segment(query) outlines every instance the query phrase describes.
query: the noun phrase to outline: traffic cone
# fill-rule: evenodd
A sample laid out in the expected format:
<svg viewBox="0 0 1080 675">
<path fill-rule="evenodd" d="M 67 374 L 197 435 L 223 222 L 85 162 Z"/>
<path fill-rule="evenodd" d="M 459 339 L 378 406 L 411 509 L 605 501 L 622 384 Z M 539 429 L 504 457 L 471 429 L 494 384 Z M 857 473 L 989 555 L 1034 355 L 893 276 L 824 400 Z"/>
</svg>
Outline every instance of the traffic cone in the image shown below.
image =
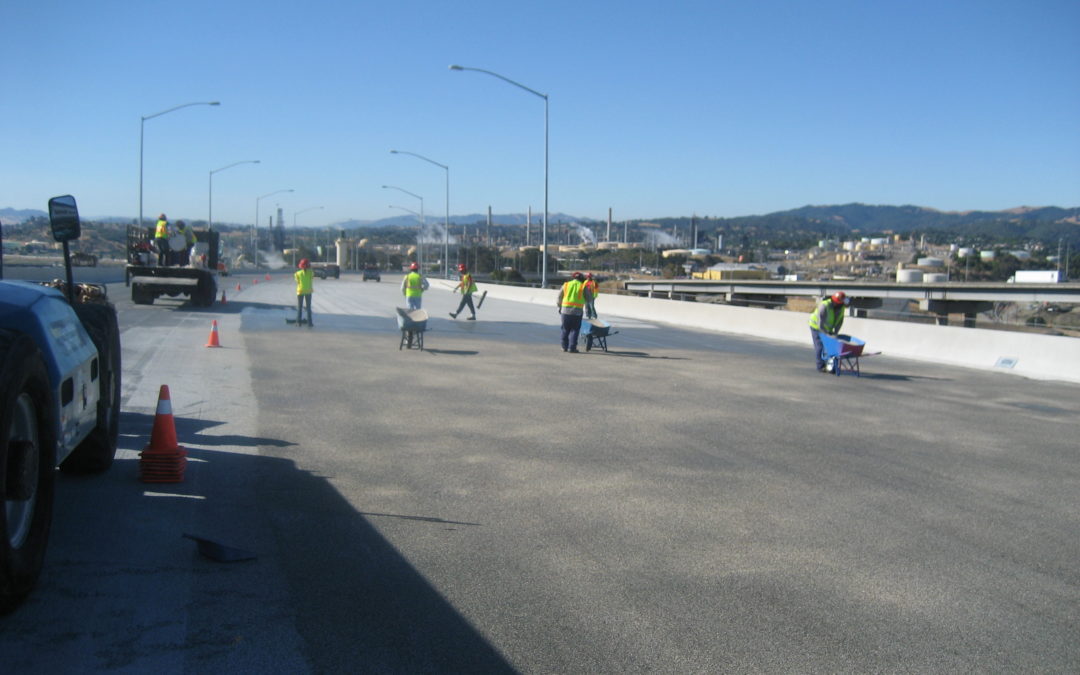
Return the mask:
<svg viewBox="0 0 1080 675">
<path fill-rule="evenodd" d="M 157 483 L 165 483 L 182 482 L 186 465 L 186 450 L 178 445 L 171 405 L 170 393 L 167 385 L 161 385 L 150 441 L 140 454 L 139 477 L 142 482 Z"/>
<path fill-rule="evenodd" d="M 222 292 L 221 303 L 223 304 L 227 304 L 226 292 L 224 288 L 223 287 Z"/>
<path fill-rule="evenodd" d="M 265 278 L 266 281 L 270 281 L 271 279 L 271 277 L 269 273 L 266 273 Z"/>
<path fill-rule="evenodd" d="M 204 347 L 215 347 L 213 348 L 221 347 L 219 340 L 217 321 L 213 319 L 212 324 L 211 332 L 209 337 L 208 342 Z"/>
<path fill-rule="evenodd" d="M 242 287 L 240 283 L 238 282 L 235 290 L 238 292 L 242 290 Z"/>
<path fill-rule="evenodd" d="M 253 286 L 258 284 L 258 280 L 259 279 L 255 278 L 252 281 Z"/>
</svg>

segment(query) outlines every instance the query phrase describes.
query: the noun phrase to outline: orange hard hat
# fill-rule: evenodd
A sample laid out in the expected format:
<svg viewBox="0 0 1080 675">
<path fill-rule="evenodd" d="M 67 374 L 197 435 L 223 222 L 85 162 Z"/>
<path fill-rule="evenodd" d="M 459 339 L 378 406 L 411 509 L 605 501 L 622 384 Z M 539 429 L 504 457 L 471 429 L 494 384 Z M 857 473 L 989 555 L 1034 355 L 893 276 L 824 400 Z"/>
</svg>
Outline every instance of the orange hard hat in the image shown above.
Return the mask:
<svg viewBox="0 0 1080 675">
<path fill-rule="evenodd" d="M 830 296 L 833 303 L 838 305 L 845 304 L 846 295 L 843 291 L 839 291 Z"/>
<path fill-rule="evenodd" d="M 418 263 L 414 262 L 412 262 L 409 267 L 410 271 L 415 271 L 419 269 Z"/>
<path fill-rule="evenodd" d="M 304 258 L 299 261 L 298 266 L 298 267 L 302 269 L 306 269 L 310 267 L 310 263 L 308 259 Z"/>
<path fill-rule="evenodd" d="M 591 279 L 593 278 L 593 274 L 590 272 L 586 274 L 586 278 Z"/>
<path fill-rule="evenodd" d="M 458 270 L 461 271 L 466 271 L 467 269 L 465 264 L 462 263 L 458 265 Z"/>
</svg>

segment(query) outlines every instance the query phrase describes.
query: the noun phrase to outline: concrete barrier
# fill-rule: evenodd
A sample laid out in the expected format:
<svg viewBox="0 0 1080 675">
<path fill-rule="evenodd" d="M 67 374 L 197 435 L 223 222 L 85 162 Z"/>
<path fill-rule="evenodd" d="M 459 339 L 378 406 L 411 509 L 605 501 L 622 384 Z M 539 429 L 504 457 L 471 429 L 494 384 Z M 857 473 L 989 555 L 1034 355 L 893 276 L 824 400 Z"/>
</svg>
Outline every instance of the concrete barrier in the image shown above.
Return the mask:
<svg viewBox="0 0 1080 675">
<path fill-rule="evenodd" d="M 1029 333 L 919 324 L 847 317 L 843 331 L 865 341 L 867 351 L 883 353 L 893 357 L 1001 372 L 1036 379 L 1080 383 L 1080 339 Z M 810 347 L 808 315 L 803 313 L 620 295 L 601 294 L 597 308 L 604 318 L 620 317 L 665 323 L 674 326 L 721 332 L 800 344 Z M 514 301 L 554 306 L 557 294 L 554 290 L 485 284 L 478 286 L 491 297 Z M 433 286 L 452 290 L 456 282 L 432 279 Z"/>
</svg>

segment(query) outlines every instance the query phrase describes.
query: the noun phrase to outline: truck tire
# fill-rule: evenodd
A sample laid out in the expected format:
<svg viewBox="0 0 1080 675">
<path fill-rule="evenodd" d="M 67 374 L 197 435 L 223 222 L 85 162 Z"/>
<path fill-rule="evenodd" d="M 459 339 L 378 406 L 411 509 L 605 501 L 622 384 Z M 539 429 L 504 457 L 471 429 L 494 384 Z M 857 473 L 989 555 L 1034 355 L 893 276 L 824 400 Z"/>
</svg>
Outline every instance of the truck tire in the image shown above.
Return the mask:
<svg viewBox="0 0 1080 675">
<path fill-rule="evenodd" d="M 150 305 L 154 303 L 154 296 L 153 292 L 147 289 L 143 284 L 138 283 L 134 283 L 131 285 L 132 293 L 132 301 L 135 304 Z"/>
<path fill-rule="evenodd" d="M 38 347 L 29 336 L 0 331 L 0 488 L 4 510 L 0 516 L 0 614 L 7 614 L 22 601 L 34 586 L 42 568 L 51 523 L 55 482 L 56 445 L 54 407 L 47 371 Z"/>
<path fill-rule="evenodd" d="M 197 287 L 191 298 L 194 305 L 201 307 L 210 307 L 214 304 L 216 292 L 216 284 L 213 277 L 209 272 L 205 274 L 200 274 Z"/>
<path fill-rule="evenodd" d="M 117 445 L 119 425 L 121 389 L 121 362 L 119 330 L 115 308 L 110 305 L 92 304 L 80 304 L 72 306 L 98 351 L 99 377 L 99 396 L 96 427 L 59 466 L 63 472 L 73 474 L 99 473 L 108 469 L 113 462 Z"/>
</svg>

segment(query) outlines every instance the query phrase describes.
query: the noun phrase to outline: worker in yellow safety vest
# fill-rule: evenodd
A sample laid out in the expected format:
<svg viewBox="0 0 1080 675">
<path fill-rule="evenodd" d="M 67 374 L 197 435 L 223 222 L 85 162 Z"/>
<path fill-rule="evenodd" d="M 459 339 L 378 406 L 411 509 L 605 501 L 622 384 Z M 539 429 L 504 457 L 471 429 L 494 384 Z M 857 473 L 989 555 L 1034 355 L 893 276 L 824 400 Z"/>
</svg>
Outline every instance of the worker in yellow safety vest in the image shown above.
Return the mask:
<svg viewBox="0 0 1080 675">
<path fill-rule="evenodd" d="M 585 285 L 591 294 L 591 299 L 586 303 L 585 312 L 586 319 L 593 319 L 597 318 L 595 303 L 598 293 L 598 283 L 593 277 L 592 272 L 585 274 Z"/>
<path fill-rule="evenodd" d="M 307 324 L 309 328 L 313 328 L 312 306 L 313 284 L 314 274 L 310 267 L 309 259 L 305 258 L 299 261 L 298 268 L 294 275 L 296 281 L 297 303 L 297 316 L 296 323 L 297 327 L 302 326 L 302 310 L 306 305 L 307 313 Z"/>
<path fill-rule="evenodd" d="M 571 279 L 563 284 L 557 298 L 557 305 L 561 319 L 561 345 L 564 352 L 578 353 L 577 344 L 585 306 L 592 298 L 591 292 L 586 286 L 581 272 L 574 272 Z"/>
<path fill-rule="evenodd" d="M 850 302 L 843 291 L 838 291 L 831 296 L 822 300 L 810 315 L 809 323 L 815 350 L 815 357 L 816 367 L 819 372 L 826 372 L 826 363 L 824 357 L 824 350 L 820 335 L 821 331 L 831 336 L 838 335 L 843 323 L 845 307 Z"/>
<path fill-rule="evenodd" d="M 402 281 L 401 290 L 406 299 L 407 306 L 411 310 L 421 309 L 421 300 L 423 292 L 429 288 L 429 283 L 419 271 L 418 263 L 414 262 L 410 264 L 410 271 Z"/>
<path fill-rule="evenodd" d="M 467 320 L 476 320 L 476 310 L 473 303 L 472 294 L 477 291 L 477 287 L 465 264 L 459 264 L 458 269 L 460 276 L 460 280 L 458 284 L 454 289 L 454 293 L 460 289 L 463 296 L 456 312 L 451 312 L 450 316 L 455 319 L 463 310 L 467 305 L 472 315 Z"/>
<path fill-rule="evenodd" d="M 170 231 L 169 224 L 166 215 L 161 213 L 155 227 L 154 242 L 158 255 L 158 266 L 167 266 L 169 263 L 169 255 L 170 251 L 169 240 Z"/>
</svg>

